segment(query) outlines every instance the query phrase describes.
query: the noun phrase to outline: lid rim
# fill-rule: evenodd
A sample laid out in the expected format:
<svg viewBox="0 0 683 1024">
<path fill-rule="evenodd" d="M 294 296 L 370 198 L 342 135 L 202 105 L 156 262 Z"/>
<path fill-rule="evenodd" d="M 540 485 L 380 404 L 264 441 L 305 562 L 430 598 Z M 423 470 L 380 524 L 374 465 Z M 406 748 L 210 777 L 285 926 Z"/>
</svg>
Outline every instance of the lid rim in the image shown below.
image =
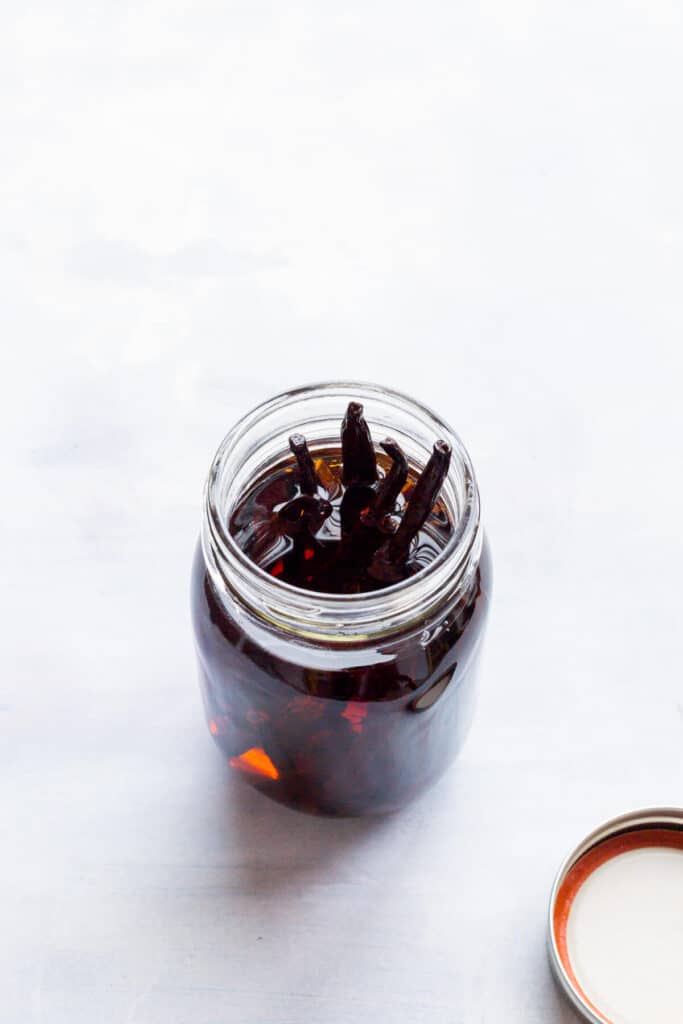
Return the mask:
<svg viewBox="0 0 683 1024">
<path fill-rule="evenodd" d="M 607 1018 L 597 1014 L 574 985 L 565 968 L 560 955 L 555 934 L 554 917 L 557 900 L 561 887 L 569 873 L 584 856 L 603 842 L 620 834 L 638 831 L 644 828 L 660 828 L 676 830 L 683 830 L 683 808 L 670 806 L 645 808 L 630 811 L 604 822 L 587 835 L 563 860 L 553 882 L 550 896 L 547 919 L 547 946 L 551 969 L 556 981 L 573 1006 L 589 1024 L 605 1024 Z"/>
</svg>

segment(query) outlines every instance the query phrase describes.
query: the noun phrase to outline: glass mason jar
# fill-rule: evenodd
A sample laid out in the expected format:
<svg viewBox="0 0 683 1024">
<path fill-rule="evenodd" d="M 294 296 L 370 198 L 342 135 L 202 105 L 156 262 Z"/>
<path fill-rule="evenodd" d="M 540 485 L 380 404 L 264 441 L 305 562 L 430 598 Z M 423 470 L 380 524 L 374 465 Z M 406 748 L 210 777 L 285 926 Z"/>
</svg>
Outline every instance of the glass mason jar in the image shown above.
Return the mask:
<svg viewBox="0 0 683 1024">
<path fill-rule="evenodd" d="M 328 383 L 281 394 L 255 409 L 237 423 L 222 442 L 213 461 L 206 486 L 203 523 L 192 572 L 192 610 L 201 686 L 210 732 L 237 775 L 276 800 L 310 813 L 353 816 L 395 811 L 441 776 L 458 751 L 471 721 L 476 674 L 491 591 L 490 560 L 481 525 L 479 495 L 471 461 L 459 438 L 437 415 L 403 394 L 368 384 Z M 390 434 L 402 447 L 414 472 L 425 464 L 438 437 L 452 446 L 451 465 L 441 493 L 454 529 L 437 558 L 410 578 L 370 593 L 321 595 L 280 581 L 254 563 L 237 544 L 228 527 L 232 510 L 252 484 L 290 456 L 287 437 L 295 431 L 306 435 L 312 454 L 339 445 L 340 417 L 350 400 L 362 402 L 374 440 Z"/>
</svg>

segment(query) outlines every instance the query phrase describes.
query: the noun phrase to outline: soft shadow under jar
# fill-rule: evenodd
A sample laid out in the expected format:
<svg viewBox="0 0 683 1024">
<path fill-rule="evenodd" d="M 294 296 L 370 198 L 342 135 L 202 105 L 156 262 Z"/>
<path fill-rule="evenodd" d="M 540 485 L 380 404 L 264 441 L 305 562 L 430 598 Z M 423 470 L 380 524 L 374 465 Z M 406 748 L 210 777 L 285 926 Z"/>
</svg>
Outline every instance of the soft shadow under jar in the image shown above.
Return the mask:
<svg viewBox="0 0 683 1024">
<path fill-rule="evenodd" d="M 332 383 L 303 388 L 271 399 L 244 417 L 227 435 L 213 460 L 206 488 L 203 524 L 192 572 L 192 609 L 200 679 L 209 730 L 237 776 L 274 799 L 306 812 L 339 816 L 369 815 L 396 810 L 433 783 L 446 769 L 459 750 L 471 720 L 476 673 L 490 597 L 491 569 L 480 517 L 479 496 L 471 461 L 459 438 L 439 417 L 407 396 L 368 384 Z M 281 560 L 258 558 L 249 544 L 272 529 L 263 495 L 273 495 L 271 505 L 295 493 L 296 467 L 288 444 L 292 433 L 305 435 L 329 516 L 313 549 L 305 549 L 302 558 L 315 560 L 343 519 L 340 420 L 349 403 L 361 403 L 376 448 L 378 483 L 389 473 L 389 462 L 377 443 L 388 434 L 399 444 L 408 462 L 407 478 L 392 510 L 400 516 L 438 439 L 451 449 L 450 464 L 435 507 L 411 550 L 410 574 L 363 588 L 346 576 L 334 593 L 312 588 L 311 575 L 295 575 L 296 585 L 279 577 Z"/>
</svg>

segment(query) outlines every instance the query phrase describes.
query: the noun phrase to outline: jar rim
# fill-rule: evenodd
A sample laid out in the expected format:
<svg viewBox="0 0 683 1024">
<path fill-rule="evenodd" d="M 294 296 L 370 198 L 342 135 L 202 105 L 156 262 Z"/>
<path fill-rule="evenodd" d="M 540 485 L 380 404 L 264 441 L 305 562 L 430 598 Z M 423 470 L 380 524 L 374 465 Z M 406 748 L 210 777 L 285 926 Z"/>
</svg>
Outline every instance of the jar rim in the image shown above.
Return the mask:
<svg viewBox="0 0 683 1024">
<path fill-rule="evenodd" d="M 271 626 L 289 631 L 309 640 L 344 643 L 360 642 L 383 633 L 390 633 L 427 618 L 433 609 L 451 599 L 478 565 L 482 541 L 479 494 L 471 459 L 459 436 L 437 413 L 403 392 L 369 383 L 356 381 L 325 381 L 285 391 L 263 402 L 241 417 L 224 437 L 212 461 L 205 488 L 202 545 L 206 565 L 219 596 L 238 600 Z M 230 482 L 246 459 L 255 457 L 266 441 L 253 439 L 254 431 L 289 408 L 301 410 L 307 403 L 336 398 L 380 405 L 386 410 L 399 410 L 422 425 L 423 437 L 429 434 L 447 441 L 452 449 L 451 463 L 442 494 L 454 518 L 455 531 L 435 558 L 412 576 L 376 591 L 356 594 L 315 593 L 276 578 L 250 559 L 231 534 L 228 524 L 234 504 L 227 500 Z M 296 429 L 307 434 L 306 425 L 323 419 L 307 420 L 300 413 L 279 431 L 284 436 Z M 373 415 L 366 415 L 372 428 Z"/>
</svg>

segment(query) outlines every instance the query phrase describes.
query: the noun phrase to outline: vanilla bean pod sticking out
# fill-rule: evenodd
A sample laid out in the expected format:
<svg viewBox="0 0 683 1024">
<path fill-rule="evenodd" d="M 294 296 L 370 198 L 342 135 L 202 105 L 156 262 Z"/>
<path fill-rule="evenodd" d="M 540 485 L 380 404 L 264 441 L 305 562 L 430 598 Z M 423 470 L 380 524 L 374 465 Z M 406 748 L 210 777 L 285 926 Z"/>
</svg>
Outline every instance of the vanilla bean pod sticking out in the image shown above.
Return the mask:
<svg viewBox="0 0 683 1024">
<path fill-rule="evenodd" d="M 384 519 L 394 511 L 396 502 L 406 482 L 408 473 L 408 463 L 405 455 L 400 447 L 393 438 L 388 437 L 379 445 L 392 460 L 391 468 L 380 483 L 376 493 L 375 501 L 364 520 L 373 525 L 381 526 Z"/>
<path fill-rule="evenodd" d="M 401 569 L 408 557 L 411 542 L 423 527 L 431 511 L 448 472 L 451 456 L 451 448 L 444 440 L 438 440 L 434 445 L 432 454 L 416 482 L 406 510 L 396 531 L 385 543 L 376 554 L 371 567 L 371 574 L 374 578 L 389 581 L 401 578 Z"/>
<path fill-rule="evenodd" d="M 311 495 L 303 494 L 289 501 L 279 509 L 277 516 L 284 532 L 292 535 L 297 533 L 305 526 L 311 533 L 315 533 L 332 511 L 332 505 L 327 501 Z"/>
<path fill-rule="evenodd" d="M 304 494 L 309 495 L 315 495 L 318 487 L 318 482 L 314 465 L 305 437 L 299 433 L 294 433 L 289 438 L 289 446 L 296 459 L 299 471 L 301 488 Z"/>
<path fill-rule="evenodd" d="M 345 486 L 360 484 L 370 485 L 376 482 L 377 478 L 376 460 L 374 447 L 368 426 L 363 416 L 363 405 L 356 402 L 350 402 L 342 424 L 341 436 L 343 465 L 342 480 Z"/>
<path fill-rule="evenodd" d="M 390 553 L 394 560 L 401 560 L 406 557 L 412 540 L 424 525 L 433 507 L 449 468 L 451 456 L 451 448 L 445 441 L 439 440 L 434 444 L 432 454 L 416 483 L 406 510 L 397 531 L 388 542 Z"/>
</svg>

